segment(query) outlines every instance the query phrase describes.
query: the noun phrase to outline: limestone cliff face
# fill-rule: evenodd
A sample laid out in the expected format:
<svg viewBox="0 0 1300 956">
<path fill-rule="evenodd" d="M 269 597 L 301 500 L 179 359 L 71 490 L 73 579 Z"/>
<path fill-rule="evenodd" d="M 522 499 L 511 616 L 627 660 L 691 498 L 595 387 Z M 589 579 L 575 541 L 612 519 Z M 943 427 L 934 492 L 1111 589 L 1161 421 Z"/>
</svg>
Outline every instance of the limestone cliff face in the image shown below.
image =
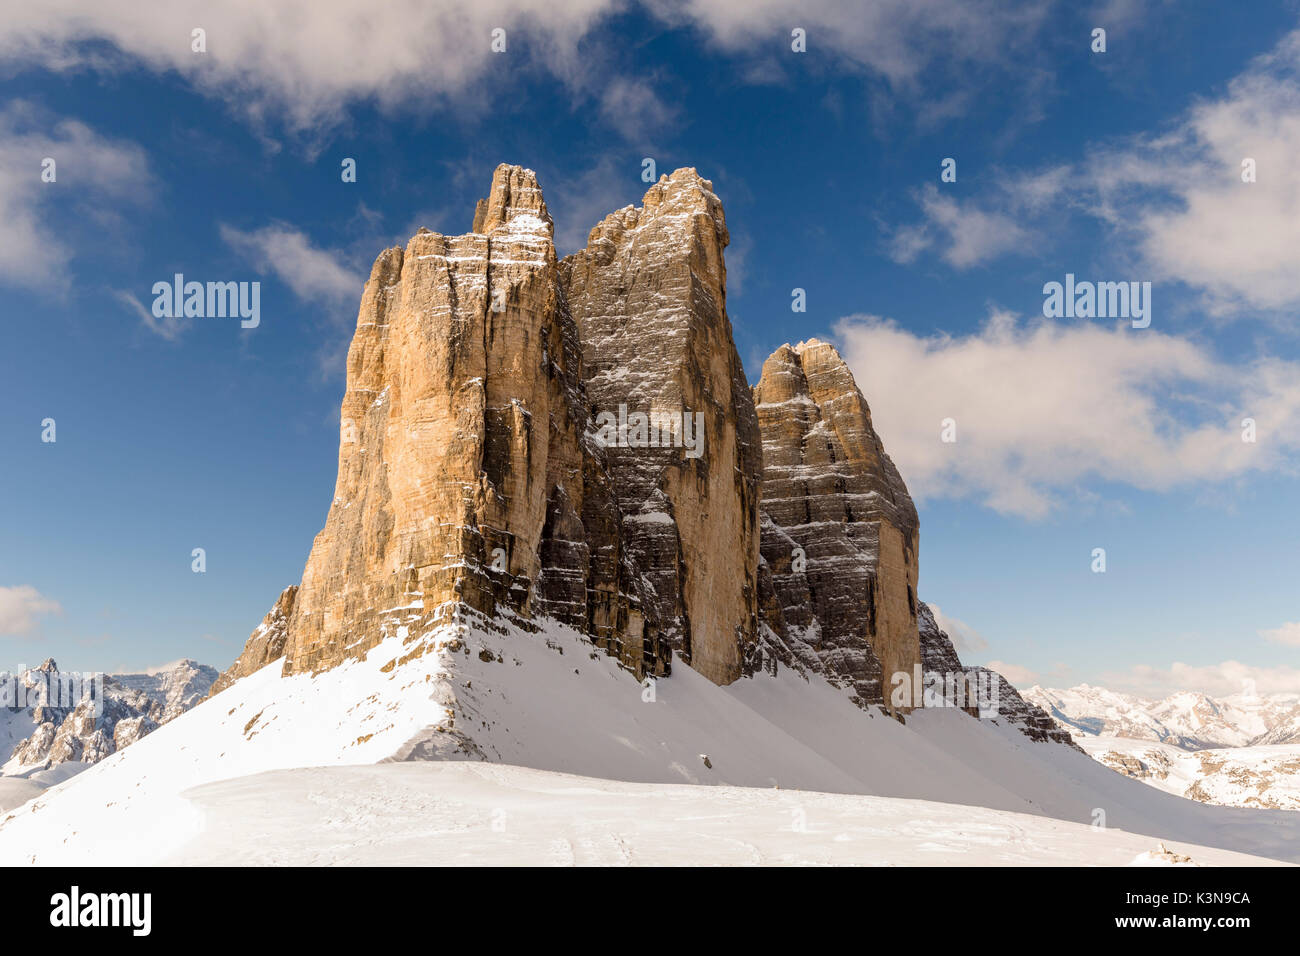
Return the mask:
<svg viewBox="0 0 1300 956">
<path fill-rule="evenodd" d="M 285 673 L 322 669 L 358 655 L 404 626 L 410 633 L 462 604 L 483 613 L 548 614 L 589 631 L 637 670 L 661 672 L 667 665 L 640 624 L 636 603 L 620 586 L 628 577 L 618 540 L 600 527 L 611 520 L 613 495 L 601 450 L 588 437 L 589 411 L 580 389 L 581 349 L 557 276 L 552 223 L 533 171 L 502 165 L 495 172 L 489 197 L 479 203 L 471 233 L 453 238 L 422 230 L 402 249 L 389 249 L 377 259 L 364 291 L 356 333 L 349 354 L 336 492 L 326 523 L 308 559 L 288 630 Z"/>
<path fill-rule="evenodd" d="M 249 638 L 241 655 L 231 667 L 221 674 L 211 687 L 211 694 L 215 695 L 237 680 L 252 673 L 284 656 L 289 624 L 299 586 L 290 586 L 283 591 L 275 604 Z"/>
<path fill-rule="evenodd" d="M 670 674 L 673 653 L 718 685 L 782 664 L 844 685 L 861 707 L 878 706 L 898 716 L 919 705 L 922 667 L 968 675 L 917 599 L 918 517 L 908 491 L 875 432 L 867 404 L 836 349 L 815 340 L 777 349 L 751 391 L 738 357 L 726 308 L 726 220 L 711 182 L 681 168 L 648 189 L 642 205 L 615 211 L 592 229 L 586 248 L 558 262 L 549 213 L 533 171 L 502 165 L 465 235 L 445 236 L 422 229 L 405 246 L 381 253 L 366 284 L 348 360 L 335 495 L 298 586 L 285 591 L 213 693 L 279 658 L 285 675 L 328 669 L 397 637 L 408 660 L 429 650 L 425 637 L 450 616 L 490 631 L 507 618 L 528 632 L 540 618 L 556 619 L 580 631 L 639 676 Z M 901 676 L 916 685 L 904 700 L 891 692 Z M 1035 715 L 1025 714 L 1026 732 L 1039 733 Z"/>
<path fill-rule="evenodd" d="M 618 439 L 605 449 L 622 518 L 621 534 L 642 583 L 644 618 L 688 664 L 718 684 L 730 683 L 748 670 L 757 638 L 758 484 L 762 465 L 758 431 L 751 395 L 733 340 L 726 308 L 724 249 L 730 239 L 719 199 L 694 169 L 679 169 L 649 188 L 639 209 L 629 206 L 608 216 L 591 231 L 587 247 L 561 262 L 561 282 L 579 329 L 583 348 L 583 382 L 595 415 L 619 421 Z M 673 422 L 670 435 L 640 432 L 621 423 L 637 414 L 659 423 Z M 675 446 L 699 435 L 680 433 L 702 422 L 703 445 L 694 456 Z"/>
<path fill-rule="evenodd" d="M 859 703 L 880 705 L 893 712 L 910 710 L 889 700 L 892 675 L 911 675 L 920 660 L 916 592 L 918 572 L 918 516 L 903 481 L 872 426 L 869 408 L 843 359 L 830 344 L 813 341 L 780 347 L 765 363 L 754 397 L 761 434 L 764 466 L 762 490 L 762 553 L 774 593 L 764 601 L 768 625 L 782 638 L 785 656 L 815 664 L 815 669 L 851 687 Z"/>
</svg>

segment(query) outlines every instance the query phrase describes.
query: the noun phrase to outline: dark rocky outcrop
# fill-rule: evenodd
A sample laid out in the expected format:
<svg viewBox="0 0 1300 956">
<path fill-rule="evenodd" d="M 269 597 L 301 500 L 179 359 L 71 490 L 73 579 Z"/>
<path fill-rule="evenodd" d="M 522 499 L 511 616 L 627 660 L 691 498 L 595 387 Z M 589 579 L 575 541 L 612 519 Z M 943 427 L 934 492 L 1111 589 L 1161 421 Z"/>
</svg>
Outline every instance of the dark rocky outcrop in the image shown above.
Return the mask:
<svg viewBox="0 0 1300 956">
<path fill-rule="evenodd" d="M 833 680 L 849 685 L 857 702 L 903 713 L 912 706 L 895 704 L 887 692 L 892 674 L 910 674 L 920 661 L 916 593 L 918 570 L 919 524 L 914 504 L 872 425 L 870 411 L 845 362 L 831 345 L 815 340 L 782 346 L 767 360 L 754 396 L 763 442 L 762 549 L 781 617 L 769 621 L 795 658 L 819 661 L 819 669 Z"/>
</svg>

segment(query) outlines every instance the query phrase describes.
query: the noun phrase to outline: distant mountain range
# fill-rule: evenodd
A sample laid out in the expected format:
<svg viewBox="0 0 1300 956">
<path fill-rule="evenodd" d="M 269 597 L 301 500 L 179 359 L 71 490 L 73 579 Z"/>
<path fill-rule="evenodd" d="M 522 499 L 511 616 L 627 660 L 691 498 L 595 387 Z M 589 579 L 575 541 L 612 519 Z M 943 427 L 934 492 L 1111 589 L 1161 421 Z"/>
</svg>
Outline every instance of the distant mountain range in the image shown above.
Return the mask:
<svg viewBox="0 0 1300 956">
<path fill-rule="evenodd" d="M 65 764 L 92 764 L 118 751 L 176 717 L 205 697 L 219 674 L 214 668 L 186 659 L 139 674 L 102 675 L 102 692 L 86 693 L 88 675 L 61 672 L 53 659 L 48 659 L 40 666 L 16 674 L 0 673 L 0 684 L 4 689 L 4 706 L 0 706 L 0 773 L 6 776 L 28 776 Z"/>
<path fill-rule="evenodd" d="M 1155 741 L 1189 751 L 1222 748 L 1300 743 L 1300 694 L 1251 695 L 1246 693 L 1219 698 L 1196 692 L 1179 692 L 1158 701 L 1083 684 L 1064 690 L 1034 686 L 1023 693 L 1024 698 L 1045 710 L 1059 726 L 1077 739 L 1092 737 L 1119 737 Z"/>
<path fill-rule="evenodd" d="M 1241 694 L 1218 698 L 1195 692 L 1180 692 L 1156 701 L 1082 684 L 1067 690 L 1034 687 L 1022 693 L 1025 700 L 1040 707 L 1091 756 L 1108 767 L 1161 790 L 1203 802 L 1231 806 L 1300 810 L 1300 694 L 1261 695 Z"/>
</svg>

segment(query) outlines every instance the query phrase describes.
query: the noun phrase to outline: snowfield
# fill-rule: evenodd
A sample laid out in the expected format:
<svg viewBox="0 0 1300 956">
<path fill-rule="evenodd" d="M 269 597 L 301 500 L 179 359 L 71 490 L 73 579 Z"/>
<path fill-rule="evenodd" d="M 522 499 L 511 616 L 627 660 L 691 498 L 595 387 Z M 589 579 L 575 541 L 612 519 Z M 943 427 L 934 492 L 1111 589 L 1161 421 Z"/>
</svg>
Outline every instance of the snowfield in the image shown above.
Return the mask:
<svg viewBox="0 0 1300 956">
<path fill-rule="evenodd" d="M 1078 737 L 1077 742 L 1095 759 L 1163 791 L 1210 803 L 1231 806 L 1300 810 L 1300 744 L 1209 749 L 1190 752 L 1172 745 L 1145 740 L 1104 737 Z"/>
<path fill-rule="evenodd" d="M 1158 841 L 1199 863 L 1300 861 L 1300 813 L 1207 806 L 1154 790 L 1062 745 L 1034 743 L 1011 728 L 946 709 L 915 713 L 905 725 L 855 707 L 841 689 L 787 670 L 718 687 L 682 664 L 648 690 L 575 631 L 551 623 L 539 634 L 494 622 L 494 631 L 461 621 L 422 635 L 399 634 L 355 660 L 320 674 L 282 677 L 277 662 L 246 678 L 130 746 L 5 814 L 0 824 L 0 863 L 61 865 L 260 862 L 765 863 L 964 863 L 1121 864 L 1150 859 Z"/>
<path fill-rule="evenodd" d="M 276 771 L 198 787 L 187 795 L 204 813 L 206 830 L 163 863 L 191 865 L 722 865 L 1167 865 L 1152 838 L 1023 814 L 904 799 L 753 788 L 630 784 L 494 764 L 455 762 L 422 762 Z M 1167 848 L 1201 865 L 1262 865 L 1272 860 L 1174 843 Z"/>
</svg>

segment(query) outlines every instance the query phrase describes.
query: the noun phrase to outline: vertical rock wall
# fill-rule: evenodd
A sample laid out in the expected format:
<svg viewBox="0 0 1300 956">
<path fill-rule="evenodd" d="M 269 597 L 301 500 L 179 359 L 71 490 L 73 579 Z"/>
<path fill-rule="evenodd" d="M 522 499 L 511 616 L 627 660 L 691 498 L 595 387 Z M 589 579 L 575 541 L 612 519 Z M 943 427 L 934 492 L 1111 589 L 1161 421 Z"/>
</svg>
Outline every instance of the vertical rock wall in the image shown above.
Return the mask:
<svg viewBox="0 0 1300 956">
<path fill-rule="evenodd" d="M 916 599 L 919 527 L 917 512 L 902 480 L 872 427 L 870 412 L 846 364 L 831 345 L 814 340 L 780 348 L 766 361 L 754 395 L 763 444 L 763 513 L 762 550 L 785 628 L 783 636 L 793 655 L 805 660 L 814 653 L 826 675 L 851 686 L 859 702 L 901 711 L 888 700 L 892 674 L 911 674 L 920 657 Z"/>
<path fill-rule="evenodd" d="M 682 448 L 619 442 L 606 449 L 622 520 L 622 537 L 643 585 L 645 619 L 688 664 L 718 684 L 729 683 L 746 672 L 757 628 L 758 483 L 761 466 L 757 420 L 726 312 L 724 249 L 729 238 L 720 201 L 694 169 L 679 169 L 650 188 L 640 208 L 628 207 L 609 215 L 591 231 L 587 247 L 561 262 L 560 275 L 583 345 L 583 381 L 594 413 L 620 417 L 639 412 L 660 421 L 702 414 L 705 442 L 698 457 L 687 456 Z"/>
</svg>

